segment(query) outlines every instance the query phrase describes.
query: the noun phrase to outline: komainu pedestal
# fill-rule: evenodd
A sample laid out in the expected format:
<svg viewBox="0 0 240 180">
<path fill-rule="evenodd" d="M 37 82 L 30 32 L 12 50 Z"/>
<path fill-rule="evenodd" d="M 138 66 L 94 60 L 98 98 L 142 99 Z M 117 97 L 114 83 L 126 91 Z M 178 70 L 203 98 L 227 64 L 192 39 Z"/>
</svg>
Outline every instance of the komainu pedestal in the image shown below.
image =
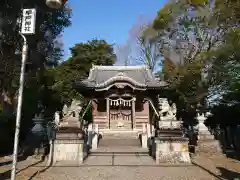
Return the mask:
<svg viewBox="0 0 240 180">
<path fill-rule="evenodd" d="M 76 164 L 77 165 L 82 163 L 84 158 L 87 154 L 87 152 L 85 149 L 84 137 L 84 133 L 80 128 L 77 120 L 72 120 L 67 123 L 66 122 L 61 127 L 61 123 L 56 133 L 56 136 L 54 142 L 53 159 L 53 163 L 59 162 L 62 161 L 68 162 L 72 164 Z"/>
<path fill-rule="evenodd" d="M 188 140 L 187 138 L 179 137 L 159 137 L 155 139 L 156 149 L 156 163 L 159 164 L 163 163 L 178 164 L 182 164 L 182 163 L 186 164 L 191 163 L 191 161 L 188 150 Z"/>
<path fill-rule="evenodd" d="M 173 102 L 172 106 L 169 105 L 167 99 L 163 98 L 160 98 L 159 102 L 160 108 L 160 120 L 158 124 L 159 128 L 157 132 L 157 136 L 155 139 L 155 148 L 152 149 L 156 152 L 151 153 L 155 153 L 156 163 L 158 164 L 162 163 L 179 164 L 183 163 L 185 164 L 189 164 L 192 162 L 191 161 L 188 149 L 188 142 L 189 142 L 188 138 L 184 138 L 183 135 L 181 127 L 182 126 L 182 122 L 176 120 L 176 106 Z"/>
</svg>

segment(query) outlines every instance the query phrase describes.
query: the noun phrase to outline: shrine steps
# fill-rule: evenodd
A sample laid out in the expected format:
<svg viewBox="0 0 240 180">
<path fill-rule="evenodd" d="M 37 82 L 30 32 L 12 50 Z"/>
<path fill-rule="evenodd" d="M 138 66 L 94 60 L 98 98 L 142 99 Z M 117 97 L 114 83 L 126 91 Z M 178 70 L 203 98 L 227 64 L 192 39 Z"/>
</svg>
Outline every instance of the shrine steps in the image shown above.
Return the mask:
<svg viewBox="0 0 240 180">
<path fill-rule="evenodd" d="M 97 147 L 96 151 L 113 152 L 126 152 L 124 153 L 132 152 L 130 153 L 137 152 L 143 152 L 147 153 L 147 150 L 141 148 L 141 143 L 139 137 L 139 131 L 135 130 L 109 130 L 107 131 L 103 131 L 99 134 L 101 134 L 101 136 L 99 140 L 98 149 Z"/>
<path fill-rule="evenodd" d="M 91 150 L 90 155 L 108 155 L 112 154 L 120 156 L 148 156 L 149 154 L 148 149 L 143 149 L 141 146 L 140 140 L 135 137 L 126 137 L 126 134 L 123 138 L 123 136 L 113 136 L 105 135 L 99 142 L 98 148 L 94 150 Z"/>
<path fill-rule="evenodd" d="M 135 130 L 123 129 L 111 130 L 107 129 L 105 130 L 103 129 L 99 131 L 100 136 L 101 134 L 101 139 L 106 139 L 104 138 L 111 139 L 123 139 L 121 138 L 125 139 L 130 138 L 130 139 L 135 138 L 133 139 L 138 139 L 140 134 L 140 130 Z"/>
<path fill-rule="evenodd" d="M 139 131 L 131 131 L 123 130 L 125 131 L 114 130 L 116 131 L 110 130 L 112 131 L 103 132 L 97 148 L 98 149 L 91 149 L 88 157 L 84 163 L 84 164 L 89 165 L 97 165 L 120 166 L 128 166 L 155 165 L 155 163 L 153 159 L 149 154 L 149 153 L 148 149 L 145 149 L 141 147 L 140 139 L 138 138 L 139 134 Z"/>
</svg>

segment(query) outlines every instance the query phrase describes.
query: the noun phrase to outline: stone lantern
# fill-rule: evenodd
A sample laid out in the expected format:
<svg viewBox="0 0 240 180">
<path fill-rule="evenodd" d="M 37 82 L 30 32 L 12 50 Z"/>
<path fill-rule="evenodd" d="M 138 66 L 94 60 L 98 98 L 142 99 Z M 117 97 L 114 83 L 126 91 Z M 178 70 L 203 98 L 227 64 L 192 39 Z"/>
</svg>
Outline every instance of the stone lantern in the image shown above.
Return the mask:
<svg viewBox="0 0 240 180">
<path fill-rule="evenodd" d="M 211 113 L 206 111 L 207 110 L 199 111 L 199 109 L 196 117 L 195 117 L 198 121 L 197 130 L 198 128 L 198 140 L 196 150 L 199 154 L 200 152 L 204 153 L 213 154 L 220 153 L 221 155 L 222 151 L 221 146 L 219 142 L 219 141 L 214 138 L 214 135 L 211 134 L 208 128 L 204 123 L 207 118 L 212 115 Z"/>
<path fill-rule="evenodd" d="M 211 134 L 209 130 L 208 131 L 208 126 L 207 128 L 205 124 L 204 124 L 206 119 L 207 119 L 209 115 L 208 114 L 210 113 L 197 113 L 196 120 L 197 118 L 198 123 L 197 127 L 198 131 L 198 139 L 205 138 L 207 137 L 205 136 L 211 136 Z"/>
</svg>

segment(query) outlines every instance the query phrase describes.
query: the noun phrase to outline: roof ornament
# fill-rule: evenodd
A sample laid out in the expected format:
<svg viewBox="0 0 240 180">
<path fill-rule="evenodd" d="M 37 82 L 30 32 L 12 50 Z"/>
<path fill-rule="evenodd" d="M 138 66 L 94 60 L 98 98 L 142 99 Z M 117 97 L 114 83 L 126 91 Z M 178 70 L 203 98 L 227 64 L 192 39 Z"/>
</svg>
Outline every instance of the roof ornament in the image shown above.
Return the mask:
<svg viewBox="0 0 240 180">
<path fill-rule="evenodd" d="M 119 76 L 124 76 L 124 73 L 122 72 L 120 72 L 116 75 Z"/>
</svg>

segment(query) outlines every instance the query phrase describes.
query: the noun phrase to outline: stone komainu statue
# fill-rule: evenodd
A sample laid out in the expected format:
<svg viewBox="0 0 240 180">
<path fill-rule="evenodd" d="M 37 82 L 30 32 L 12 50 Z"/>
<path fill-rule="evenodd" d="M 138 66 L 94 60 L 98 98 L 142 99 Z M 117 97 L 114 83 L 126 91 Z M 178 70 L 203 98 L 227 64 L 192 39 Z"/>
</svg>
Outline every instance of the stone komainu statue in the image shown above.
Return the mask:
<svg viewBox="0 0 240 180">
<path fill-rule="evenodd" d="M 168 102 L 167 98 L 159 98 L 159 107 L 160 111 L 159 112 L 161 119 L 161 120 L 165 120 L 169 119 L 176 120 L 176 115 L 177 111 L 176 104 L 174 103 L 170 106 Z"/>
<path fill-rule="evenodd" d="M 82 109 L 81 101 L 77 100 L 74 99 L 69 107 L 66 106 L 68 105 L 64 105 L 62 112 L 63 116 L 63 121 L 67 121 L 70 117 L 79 118 L 79 115 Z"/>
</svg>

